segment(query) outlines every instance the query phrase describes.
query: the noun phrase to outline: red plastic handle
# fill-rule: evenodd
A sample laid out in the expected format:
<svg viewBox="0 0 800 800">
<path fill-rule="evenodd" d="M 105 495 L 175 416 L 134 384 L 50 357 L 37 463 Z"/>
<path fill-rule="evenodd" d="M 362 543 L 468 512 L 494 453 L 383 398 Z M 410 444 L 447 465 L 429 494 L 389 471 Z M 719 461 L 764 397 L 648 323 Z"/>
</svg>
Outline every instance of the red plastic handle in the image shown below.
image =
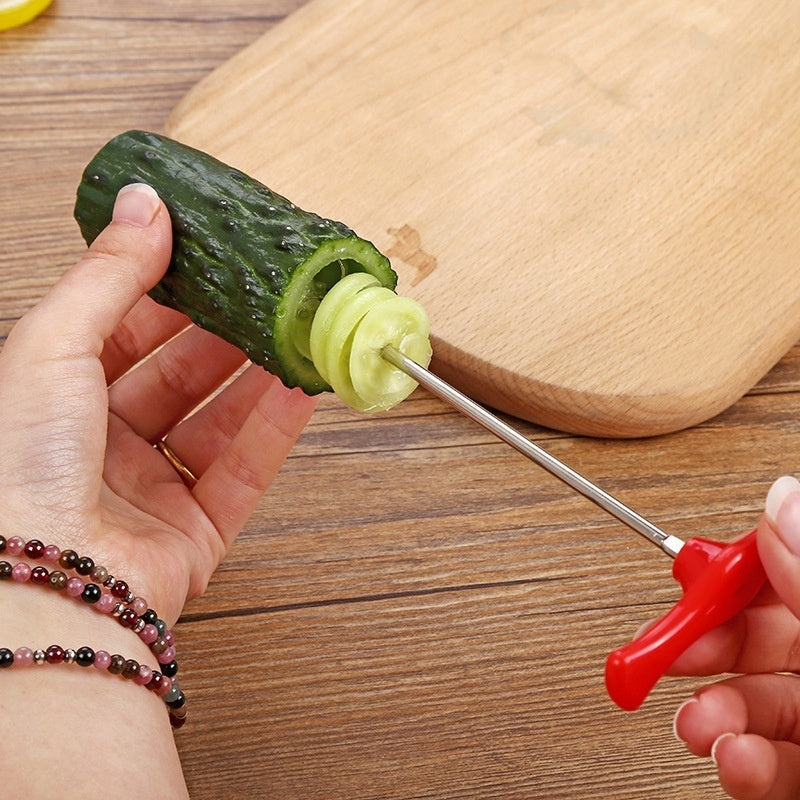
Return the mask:
<svg viewBox="0 0 800 800">
<path fill-rule="evenodd" d="M 731 618 L 749 604 L 764 584 L 766 577 L 758 555 L 754 531 L 729 545 L 695 537 L 687 541 L 676 556 L 673 567 L 673 574 L 683 588 L 683 597 L 666 615 L 639 637 L 611 654 L 607 659 L 605 675 L 607 691 L 614 702 L 623 710 L 634 710 L 640 706 L 659 679 L 683 651 L 706 632 Z"/>
</svg>

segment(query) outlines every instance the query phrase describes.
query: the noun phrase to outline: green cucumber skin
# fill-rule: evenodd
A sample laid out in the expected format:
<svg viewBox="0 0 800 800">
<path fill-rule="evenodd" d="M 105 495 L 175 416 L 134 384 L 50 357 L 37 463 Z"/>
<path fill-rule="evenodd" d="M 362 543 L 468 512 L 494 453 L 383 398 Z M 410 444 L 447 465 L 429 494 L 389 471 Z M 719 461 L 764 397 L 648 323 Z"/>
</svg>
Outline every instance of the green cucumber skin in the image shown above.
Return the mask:
<svg viewBox="0 0 800 800">
<path fill-rule="evenodd" d="M 276 310 L 296 270 L 325 243 L 337 242 L 336 250 L 348 253 L 345 270 L 373 273 L 383 285 L 394 290 L 398 278 L 385 257 L 346 225 L 303 210 L 244 173 L 200 151 L 151 132 L 132 130 L 112 138 L 88 164 L 79 183 L 74 215 L 84 238 L 89 245 L 110 221 L 117 192 L 128 183 L 143 182 L 155 188 L 172 216 L 173 252 L 166 275 L 149 293 L 156 301 L 185 313 L 193 322 L 241 348 L 252 361 L 278 376 L 288 387 L 299 386 L 309 395 L 331 390 L 310 362 L 275 337 Z"/>
</svg>

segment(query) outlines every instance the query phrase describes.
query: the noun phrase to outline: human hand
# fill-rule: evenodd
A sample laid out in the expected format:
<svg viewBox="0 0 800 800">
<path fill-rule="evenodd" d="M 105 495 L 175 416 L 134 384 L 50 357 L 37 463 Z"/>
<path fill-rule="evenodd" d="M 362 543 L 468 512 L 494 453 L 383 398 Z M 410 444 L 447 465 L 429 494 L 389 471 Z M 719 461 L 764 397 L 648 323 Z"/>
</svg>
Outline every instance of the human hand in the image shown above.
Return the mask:
<svg viewBox="0 0 800 800">
<path fill-rule="evenodd" d="M 184 315 L 156 304 L 144 294 L 165 274 L 172 246 L 168 212 L 151 188 L 137 185 L 120 191 L 111 223 L 90 247 L 85 257 L 14 327 L 0 355 L 0 509 L 3 534 L 71 548 L 93 558 L 130 584 L 171 625 L 176 621 L 187 599 L 199 595 L 280 467 L 316 405 L 315 399 L 284 387 L 277 378 L 250 364 L 216 396 L 212 394 L 247 362 L 240 350 L 190 323 Z M 154 444 L 168 435 L 170 446 L 198 479 L 190 489 Z"/>
<path fill-rule="evenodd" d="M 736 676 L 704 687 L 678 709 L 675 719 L 675 732 L 693 754 L 714 758 L 721 786 L 734 800 L 781 800 L 800 796 L 800 684 L 795 673 L 800 672 L 800 481 L 785 476 L 774 483 L 767 497 L 765 513 L 759 523 L 757 535 L 759 554 L 770 581 L 754 602 L 735 618 L 706 635 L 680 657 L 669 672 L 675 675 L 708 675 L 733 672 Z"/>
</svg>

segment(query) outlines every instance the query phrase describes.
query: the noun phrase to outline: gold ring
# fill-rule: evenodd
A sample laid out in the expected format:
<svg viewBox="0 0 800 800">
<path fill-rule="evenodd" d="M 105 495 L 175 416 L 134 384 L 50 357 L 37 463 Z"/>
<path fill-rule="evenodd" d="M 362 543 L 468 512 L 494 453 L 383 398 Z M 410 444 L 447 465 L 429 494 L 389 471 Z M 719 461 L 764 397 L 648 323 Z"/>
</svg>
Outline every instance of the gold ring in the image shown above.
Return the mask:
<svg viewBox="0 0 800 800">
<path fill-rule="evenodd" d="M 191 489 L 196 485 L 198 479 L 176 454 L 167 443 L 165 439 L 161 439 L 156 443 L 155 447 L 166 459 L 175 470 L 181 478 L 186 486 Z"/>
</svg>

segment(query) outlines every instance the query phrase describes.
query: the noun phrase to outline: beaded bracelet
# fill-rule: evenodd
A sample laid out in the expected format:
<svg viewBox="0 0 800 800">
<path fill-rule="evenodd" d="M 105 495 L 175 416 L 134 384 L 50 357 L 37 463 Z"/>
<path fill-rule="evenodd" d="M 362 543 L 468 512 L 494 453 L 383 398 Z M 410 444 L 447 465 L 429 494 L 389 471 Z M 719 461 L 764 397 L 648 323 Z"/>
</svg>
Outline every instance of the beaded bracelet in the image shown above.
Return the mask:
<svg viewBox="0 0 800 800">
<path fill-rule="evenodd" d="M 102 650 L 95 651 L 86 645 L 76 649 L 64 648 L 58 645 L 51 645 L 44 650 L 20 647 L 13 651 L 8 648 L 0 647 L 0 668 L 17 667 L 26 667 L 45 664 L 76 664 L 82 667 L 93 666 L 99 670 L 104 670 L 143 686 L 163 699 L 167 706 L 172 727 L 181 728 L 185 722 L 187 714 L 185 694 L 172 679 L 132 659 L 128 659 L 118 654 L 112 655 Z"/>
<path fill-rule="evenodd" d="M 175 656 L 174 637 L 143 598 L 134 596 L 125 581 L 117 579 L 109 574 L 106 568 L 96 565 L 89 557 L 80 557 L 72 550 L 61 550 L 55 546 L 46 546 L 34 539 L 26 542 L 19 537 L 12 537 L 7 540 L 0 535 L 0 553 L 5 551 L 12 555 L 24 555 L 33 560 L 43 558 L 58 563 L 63 568 L 91 578 L 109 589 L 105 593 L 97 583 L 87 583 L 79 578 L 69 578 L 60 570 L 49 571 L 43 566 L 30 567 L 26 562 L 20 562 L 13 565 L 6 561 L 0 561 L 0 580 L 11 578 L 18 582 L 30 581 L 38 585 L 46 585 L 57 591 L 65 590 L 68 595 L 80 598 L 100 612 L 113 615 L 123 627 L 132 628 L 150 647 L 160 664 L 167 667 L 171 678 L 177 673 L 177 663 L 173 663 Z"/>
<path fill-rule="evenodd" d="M 0 668 L 15 665 L 74 663 L 84 666 L 92 665 L 133 680 L 149 689 L 165 700 L 173 727 L 182 727 L 186 718 L 186 699 L 175 678 L 178 671 L 174 635 L 143 598 L 135 596 L 126 582 L 109 574 L 106 568 L 98 565 L 89 557 L 80 557 L 73 549 L 62 550 L 54 545 L 45 545 L 37 539 L 26 541 L 17 536 L 6 538 L 0 535 L 0 553 L 25 556 L 32 560 L 45 559 L 82 576 L 88 576 L 99 583 L 88 583 L 79 578 L 69 578 L 60 570 L 49 571 L 41 565 L 32 567 L 25 562 L 0 561 L 0 580 L 12 579 L 18 582 L 46 586 L 57 591 L 65 590 L 68 596 L 78 597 L 101 613 L 112 614 L 124 628 L 131 628 L 156 656 L 161 672 L 130 659 L 85 647 L 74 650 L 52 645 L 46 650 L 33 650 L 24 646 L 13 652 L 7 648 L 0 648 Z M 105 593 L 99 584 L 109 589 Z"/>
<path fill-rule="evenodd" d="M 177 672 L 178 667 L 175 657 L 174 635 L 141 597 L 133 597 L 124 581 L 118 581 L 111 591 L 104 592 L 98 584 L 86 583 L 78 578 L 69 578 L 61 571 L 50 572 L 43 566 L 30 567 L 26 562 L 11 563 L 7 561 L 0 561 L 0 580 L 10 579 L 22 583 L 28 582 L 49 587 L 57 591 L 65 591 L 68 596 L 79 598 L 99 612 L 114 616 L 121 626 L 132 629 L 148 645 L 160 663 L 172 678 Z"/>
</svg>

